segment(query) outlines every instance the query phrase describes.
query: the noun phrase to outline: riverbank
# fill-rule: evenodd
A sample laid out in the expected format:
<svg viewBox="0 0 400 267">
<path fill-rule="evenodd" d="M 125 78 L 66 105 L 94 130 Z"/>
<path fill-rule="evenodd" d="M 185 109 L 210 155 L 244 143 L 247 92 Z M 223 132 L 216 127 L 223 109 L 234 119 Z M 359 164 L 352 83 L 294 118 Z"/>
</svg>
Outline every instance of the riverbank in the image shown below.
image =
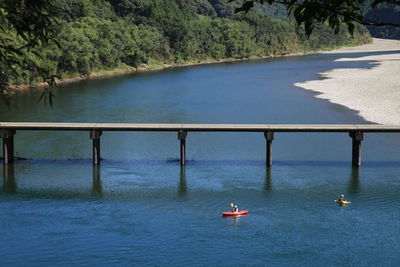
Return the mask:
<svg viewBox="0 0 400 267">
<path fill-rule="evenodd" d="M 247 61 L 260 60 L 274 58 L 286 57 L 295 56 L 299 56 L 323 53 L 339 48 L 332 47 L 328 47 L 321 50 L 315 51 L 302 51 L 298 52 L 279 55 L 272 55 L 274 54 L 259 57 L 255 56 L 247 58 L 239 58 L 211 59 L 201 60 L 189 62 L 181 63 L 168 63 L 162 64 L 158 63 L 148 64 L 143 64 L 139 67 L 136 68 L 128 65 L 111 70 L 104 70 L 96 71 L 84 76 L 79 76 L 67 77 L 60 79 L 55 79 L 55 84 L 58 85 L 67 84 L 77 82 L 84 80 L 94 79 L 98 79 L 117 76 L 141 72 L 161 71 L 166 69 L 184 67 L 200 65 Z M 25 85 L 16 85 L 12 87 L 15 90 L 24 90 L 34 88 L 47 88 L 51 86 L 47 83 L 44 82 L 31 85 L 23 84 Z M 355 45 L 349 42 L 345 47 L 351 48 Z"/>
<path fill-rule="evenodd" d="M 56 86 L 57 85 L 67 84 L 77 82 L 84 80 L 94 79 L 98 79 L 117 76 L 141 72 L 161 71 L 166 69 L 184 67 L 200 65 L 213 64 L 235 62 L 258 60 L 273 58 L 307 55 L 312 54 L 319 53 L 322 51 L 316 51 L 312 52 L 300 52 L 281 55 L 272 55 L 259 57 L 241 58 L 231 58 L 221 59 L 217 60 L 213 59 L 202 60 L 194 62 L 177 63 L 155 64 L 143 64 L 137 68 L 129 66 L 121 67 L 117 69 L 113 70 L 106 70 L 93 72 L 88 75 L 76 77 L 68 77 L 60 79 L 55 79 Z M 43 82 L 32 85 L 18 85 L 11 87 L 15 90 L 22 90 L 38 88 L 45 88 L 52 87 L 47 83 Z"/>
<path fill-rule="evenodd" d="M 366 45 L 339 49 L 323 53 L 371 53 L 371 55 L 351 58 L 340 58 L 335 61 L 365 61 L 371 64 L 371 68 L 349 68 L 335 69 L 325 72 L 320 73 L 321 80 L 308 81 L 303 83 L 296 83 L 295 85 L 302 88 L 320 93 L 317 98 L 325 99 L 333 103 L 339 104 L 358 111 L 359 115 L 366 120 L 381 124 L 400 124 L 400 41 L 373 38 L 373 43 Z"/>
</svg>

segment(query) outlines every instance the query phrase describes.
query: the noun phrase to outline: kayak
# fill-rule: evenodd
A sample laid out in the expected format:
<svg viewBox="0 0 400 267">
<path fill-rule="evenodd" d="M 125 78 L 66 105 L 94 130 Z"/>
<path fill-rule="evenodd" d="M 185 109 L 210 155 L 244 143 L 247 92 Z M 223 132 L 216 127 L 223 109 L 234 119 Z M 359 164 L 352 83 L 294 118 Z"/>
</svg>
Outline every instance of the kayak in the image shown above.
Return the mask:
<svg viewBox="0 0 400 267">
<path fill-rule="evenodd" d="M 248 211 L 246 210 L 241 210 L 243 211 L 233 212 L 231 211 L 225 212 L 220 213 L 224 216 L 237 216 L 248 215 Z"/>
<path fill-rule="evenodd" d="M 241 211 L 235 212 L 229 211 L 225 212 L 221 212 L 222 215 L 225 216 L 239 216 L 248 215 L 248 211 L 247 210 L 243 210 Z"/>
<path fill-rule="evenodd" d="M 333 201 L 339 204 L 344 204 L 342 205 L 346 204 L 350 204 L 352 202 L 350 201 L 345 201 L 335 200 Z"/>
</svg>

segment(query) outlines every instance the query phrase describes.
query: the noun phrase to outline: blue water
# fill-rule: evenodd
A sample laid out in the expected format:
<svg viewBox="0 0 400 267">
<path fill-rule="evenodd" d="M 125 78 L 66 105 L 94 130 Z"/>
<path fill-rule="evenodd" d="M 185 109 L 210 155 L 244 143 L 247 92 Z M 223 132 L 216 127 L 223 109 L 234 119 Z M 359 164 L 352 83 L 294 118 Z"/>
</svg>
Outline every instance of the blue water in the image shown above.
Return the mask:
<svg viewBox="0 0 400 267">
<path fill-rule="evenodd" d="M 399 205 L 400 137 L 395 134 L 365 134 L 362 144 L 362 166 L 359 170 L 351 168 L 351 138 L 344 133 L 276 133 L 273 145 L 273 168 L 265 168 L 265 140 L 262 133 L 189 133 L 187 138 L 188 162 L 184 169 L 178 164 L 179 146 L 176 133 L 124 132 L 104 132 L 101 139 L 103 161 L 98 169 L 91 164 L 91 141 L 87 132 L 63 132 L 31 131 L 17 133 L 15 137 L 16 155 L 24 159 L 7 168 L 0 167 L 5 180 L 0 193 L 0 262 L 2 266 L 69 266 L 73 265 L 122 266 L 229 266 L 234 265 L 277 266 L 397 266 L 399 261 L 400 211 Z M 314 93 L 292 86 L 297 82 L 318 79 L 318 72 L 341 67 L 367 68 L 374 66 L 374 62 L 333 62 L 335 58 L 368 55 L 364 53 L 292 57 L 252 62 L 208 65 L 129 75 L 120 77 L 87 81 L 61 86 L 54 90 L 56 97 L 54 106 L 50 108 L 38 102 L 40 91 L 31 90 L 18 93 L 11 108 L 1 107 L 0 121 L 132 122 L 139 123 L 365 123 L 356 112 L 314 97 Z M 248 217 L 222 218 L 220 212 L 230 209 L 231 201 L 250 212 Z M 344 194 L 353 204 L 340 207 L 333 201 L 340 194 Z"/>
</svg>

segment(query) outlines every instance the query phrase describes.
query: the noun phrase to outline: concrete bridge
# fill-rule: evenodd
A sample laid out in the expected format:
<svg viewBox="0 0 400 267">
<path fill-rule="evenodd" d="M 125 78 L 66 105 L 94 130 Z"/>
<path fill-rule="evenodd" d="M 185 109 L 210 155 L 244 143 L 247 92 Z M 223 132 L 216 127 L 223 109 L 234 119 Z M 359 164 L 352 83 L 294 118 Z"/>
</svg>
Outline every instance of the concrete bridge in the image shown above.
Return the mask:
<svg viewBox="0 0 400 267">
<path fill-rule="evenodd" d="M 177 136 L 180 141 L 180 161 L 181 165 L 186 165 L 186 139 L 188 132 L 263 132 L 266 140 L 266 166 L 272 166 L 272 144 L 275 132 L 348 132 L 352 140 L 352 164 L 355 168 L 361 166 L 361 143 L 363 139 L 364 133 L 380 132 L 384 133 L 393 132 L 400 132 L 400 125 L 357 124 L 147 124 L 125 123 L 51 123 L 29 122 L 0 122 L 0 136 L 3 140 L 3 164 L 7 165 L 13 161 L 14 157 L 14 135 L 19 131 L 35 131 L 39 130 L 54 131 L 85 131 L 89 132 L 89 136 L 93 143 L 93 164 L 96 165 L 100 164 L 100 138 L 103 131 L 147 131 L 168 132 L 172 131 L 177 132 Z"/>
</svg>

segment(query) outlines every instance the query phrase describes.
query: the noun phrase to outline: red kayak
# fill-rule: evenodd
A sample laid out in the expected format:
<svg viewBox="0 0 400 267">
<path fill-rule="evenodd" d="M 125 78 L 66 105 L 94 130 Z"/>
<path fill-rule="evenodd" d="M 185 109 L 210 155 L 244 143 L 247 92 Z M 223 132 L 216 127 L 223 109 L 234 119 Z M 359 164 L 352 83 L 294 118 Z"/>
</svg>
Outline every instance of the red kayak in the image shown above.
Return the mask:
<svg viewBox="0 0 400 267">
<path fill-rule="evenodd" d="M 233 212 L 231 211 L 225 212 L 220 213 L 224 216 L 239 216 L 248 215 L 248 211 L 246 210 L 241 210 L 243 211 Z"/>
</svg>

